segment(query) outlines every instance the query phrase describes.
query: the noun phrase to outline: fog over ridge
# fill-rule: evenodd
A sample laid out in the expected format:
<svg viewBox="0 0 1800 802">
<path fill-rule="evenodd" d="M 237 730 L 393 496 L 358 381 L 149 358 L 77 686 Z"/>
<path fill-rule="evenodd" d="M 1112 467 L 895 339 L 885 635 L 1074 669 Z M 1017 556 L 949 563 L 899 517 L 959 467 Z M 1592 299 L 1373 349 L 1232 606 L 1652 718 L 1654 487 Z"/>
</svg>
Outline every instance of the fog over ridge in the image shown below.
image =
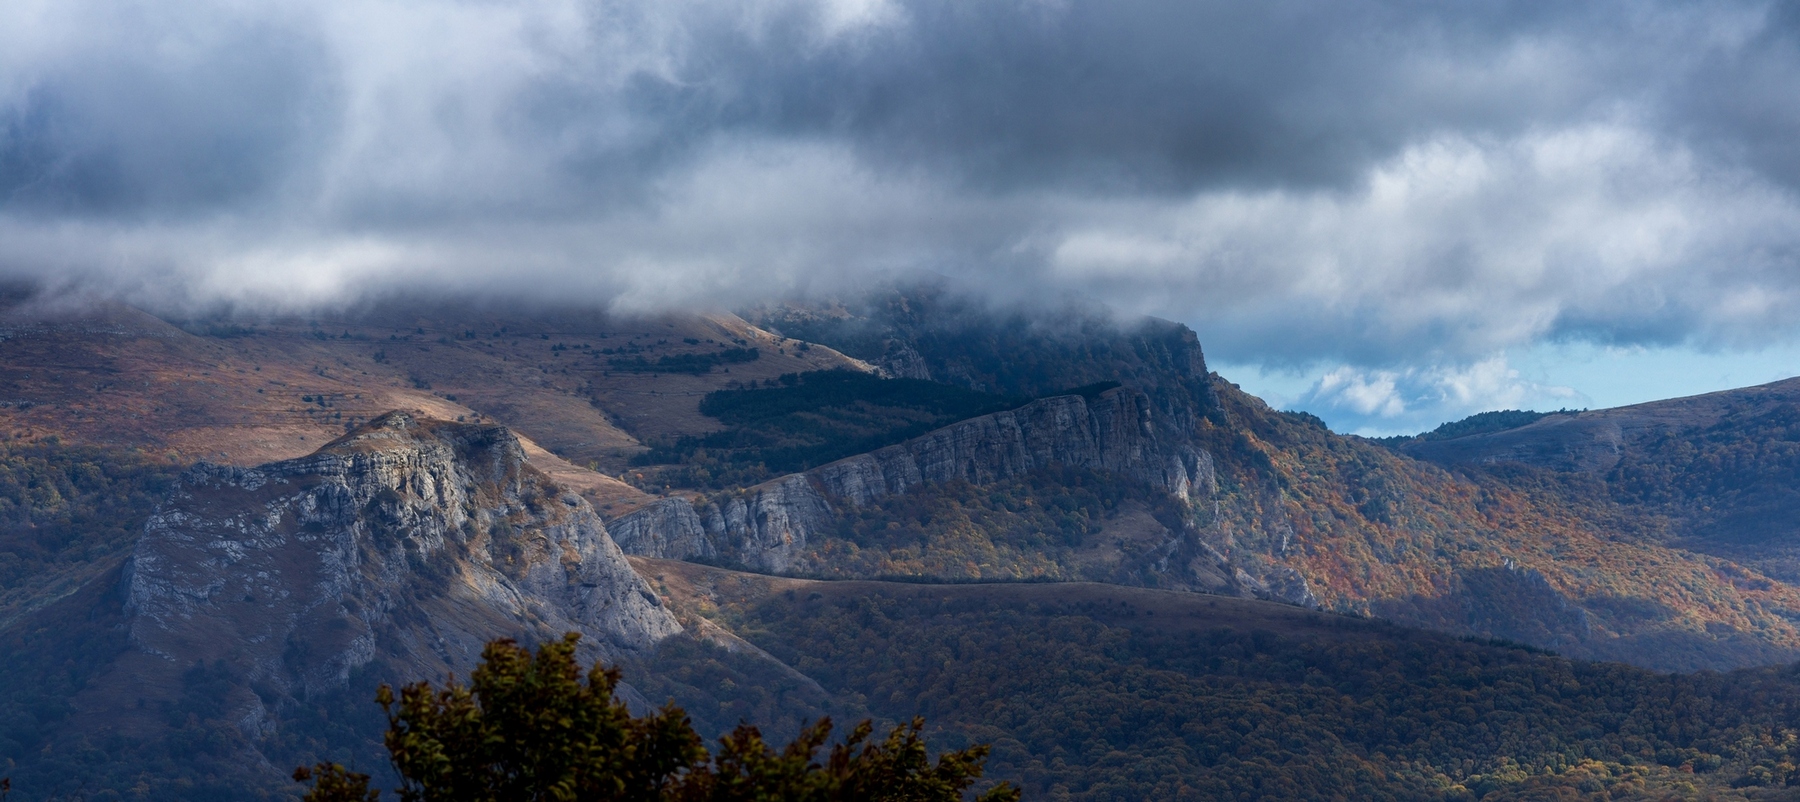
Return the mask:
<svg viewBox="0 0 1800 802">
<path fill-rule="evenodd" d="M 1484 404 L 1531 383 L 1495 367 L 1496 354 L 1548 342 L 1738 349 L 1793 339 L 1800 314 L 1800 30 L 1800 10 L 1786 3 L 1227 3 L 897 0 L 371 2 L 17 0 L 0 35 L 0 271 L 161 308 L 329 306 L 410 288 L 549 299 L 587 297 L 637 310 L 772 297 L 917 269 L 941 272 L 997 295 L 1072 293 L 1194 325 L 1211 354 L 1235 363 L 1352 371 L 1311 397 L 1365 417 L 1491 385 Z M 1411 376 L 1437 390 L 1368 395 Z"/>
</svg>

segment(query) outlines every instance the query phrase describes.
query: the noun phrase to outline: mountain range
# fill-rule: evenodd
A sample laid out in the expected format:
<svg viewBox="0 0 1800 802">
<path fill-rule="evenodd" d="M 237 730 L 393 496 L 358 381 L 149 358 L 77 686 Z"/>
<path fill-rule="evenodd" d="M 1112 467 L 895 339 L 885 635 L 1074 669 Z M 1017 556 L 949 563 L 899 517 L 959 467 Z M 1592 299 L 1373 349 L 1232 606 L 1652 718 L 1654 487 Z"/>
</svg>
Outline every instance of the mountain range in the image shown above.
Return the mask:
<svg viewBox="0 0 1800 802">
<path fill-rule="evenodd" d="M 0 688 L 0 766 L 25 798 L 236 798 L 289 795 L 284 772 L 322 756 L 379 769 L 374 684 L 468 673 L 485 640 L 583 633 L 588 658 L 622 664 L 634 705 L 675 699 L 710 733 L 750 720 L 789 733 L 813 716 L 934 717 L 945 747 L 996 742 L 995 774 L 1046 798 L 1327 798 L 1532 798 L 1532 794 L 1771 794 L 1799 775 L 1786 751 L 1800 723 L 1784 698 L 1800 681 L 1779 666 L 1800 659 L 1800 554 L 1794 534 L 1800 380 L 1616 409 L 1482 418 L 1444 435 L 1378 441 L 1334 433 L 1309 414 L 1275 410 L 1208 369 L 1198 338 L 1184 326 L 1076 307 L 1049 314 L 996 308 L 926 284 L 833 301 L 635 318 L 591 309 L 398 299 L 325 315 L 167 318 L 113 303 L 76 304 L 14 291 L 0 317 Z M 1668 719 L 1659 698 L 1705 708 L 1691 723 Z"/>
</svg>

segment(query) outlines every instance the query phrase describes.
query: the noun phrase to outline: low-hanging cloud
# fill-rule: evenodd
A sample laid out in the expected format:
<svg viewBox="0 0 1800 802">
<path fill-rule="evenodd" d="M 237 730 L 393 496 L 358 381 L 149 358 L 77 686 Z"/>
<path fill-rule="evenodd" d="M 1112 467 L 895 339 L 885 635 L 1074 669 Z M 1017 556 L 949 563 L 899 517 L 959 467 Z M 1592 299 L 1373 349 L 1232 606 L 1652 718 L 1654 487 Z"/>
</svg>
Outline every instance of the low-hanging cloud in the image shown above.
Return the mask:
<svg viewBox="0 0 1800 802">
<path fill-rule="evenodd" d="M 1155 2 L 1148 0 L 776 0 L 458 1 L 14 0 L 0 34 L 0 270 L 158 306 L 327 304 L 416 287 L 550 298 L 590 297 L 635 308 L 736 301 L 920 268 L 955 275 L 995 293 L 1074 292 L 1195 324 L 1214 352 L 1271 365 L 1343 362 L 1367 371 L 1471 370 L 1503 349 L 1554 339 L 1726 346 L 1790 336 L 1800 315 L 1800 11 L 1782 2 L 1653 3 Z"/>
</svg>

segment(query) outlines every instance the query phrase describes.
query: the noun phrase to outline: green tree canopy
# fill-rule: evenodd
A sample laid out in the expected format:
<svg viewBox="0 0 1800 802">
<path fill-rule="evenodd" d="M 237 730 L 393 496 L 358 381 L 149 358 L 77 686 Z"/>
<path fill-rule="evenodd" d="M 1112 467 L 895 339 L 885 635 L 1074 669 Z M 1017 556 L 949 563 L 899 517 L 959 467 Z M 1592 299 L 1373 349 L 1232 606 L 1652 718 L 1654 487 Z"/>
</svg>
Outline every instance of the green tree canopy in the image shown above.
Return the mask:
<svg viewBox="0 0 1800 802">
<path fill-rule="evenodd" d="M 468 686 L 451 680 L 441 689 L 424 682 L 404 687 L 398 697 L 384 684 L 377 695 L 390 720 L 385 742 L 403 785 L 398 792 L 403 802 L 566 802 L 596 800 L 659 802 L 957 802 L 980 775 L 989 749 L 978 746 L 929 758 L 920 718 L 895 728 L 883 741 L 872 741 L 872 723 L 862 722 L 820 762 L 819 754 L 833 730 L 829 719 L 821 719 L 779 752 L 765 742 L 757 728 L 743 724 L 721 740 L 718 752 L 710 755 L 682 710 L 672 705 L 638 718 L 613 695 L 621 674 L 597 664 L 584 677 L 574 657 L 579 635 L 572 633 L 533 652 L 507 639 L 489 643 Z M 332 763 L 296 770 L 295 780 L 313 783 L 306 802 L 376 802 L 381 792 L 369 788 L 370 778 Z M 980 796 L 980 802 L 1017 801 L 1019 792 L 1003 782 Z"/>
</svg>

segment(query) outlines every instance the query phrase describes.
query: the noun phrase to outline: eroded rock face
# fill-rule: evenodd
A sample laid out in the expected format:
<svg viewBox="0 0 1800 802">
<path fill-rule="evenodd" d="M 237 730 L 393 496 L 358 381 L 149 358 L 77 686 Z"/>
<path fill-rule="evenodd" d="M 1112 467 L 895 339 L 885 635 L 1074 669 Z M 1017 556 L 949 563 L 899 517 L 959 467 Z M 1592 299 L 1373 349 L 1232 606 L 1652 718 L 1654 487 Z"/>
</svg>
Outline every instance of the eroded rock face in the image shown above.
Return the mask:
<svg viewBox="0 0 1800 802">
<path fill-rule="evenodd" d="M 674 559 L 724 557 L 757 570 L 783 572 L 806 568 L 807 544 L 832 527 L 840 510 L 865 505 L 923 484 L 962 480 L 982 484 L 1011 478 L 1058 464 L 1104 471 L 1135 479 L 1189 502 L 1213 495 L 1215 482 L 1211 457 L 1176 437 L 1159 437 L 1147 397 L 1136 391 L 1119 387 L 1089 399 L 1077 394 L 1043 399 L 1020 408 L 963 421 L 897 445 L 852 457 L 712 499 L 705 509 L 697 510 L 686 499 L 666 499 L 626 515 L 611 523 L 627 553 Z"/>
<path fill-rule="evenodd" d="M 716 557 L 718 553 L 693 505 L 685 499 L 677 498 L 656 501 L 613 521 L 607 530 L 624 553 L 654 556 L 678 555 L 682 559 Z"/>
<path fill-rule="evenodd" d="M 1090 401 L 1077 394 L 1043 399 L 1014 410 L 979 417 L 940 429 L 905 443 L 831 463 L 808 472 L 827 493 L 859 506 L 922 484 L 962 479 L 979 485 L 1014 477 L 1051 465 L 1066 465 L 1126 475 L 1186 500 L 1211 494 L 1212 468 L 1210 456 L 1197 449 L 1159 439 L 1145 395 L 1118 387 Z"/>
<path fill-rule="evenodd" d="M 255 737 L 278 725 L 271 701 L 343 688 L 356 670 L 377 661 L 405 678 L 440 678 L 452 671 L 467 677 L 486 641 L 503 636 L 531 641 L 579 631 L 595 656 L 615 657 L 642 650 L 681 629 L 625 558 L 587 502 L 526 464 L 518 441 L 504 427 L 440 422 L 391 412 L 307 457 L 246 469 L 201 465 L 191 470 L 149 522 L 123 577 L 133 650 L 120 667 L 152 690 L 197 663 L 223 666 L 259 692 L 240 692 L 230 701 L 242 712 L 241 729 Z"/>
<path fill-rule="evenodd" d="M 764 571 L 782 573 L 802 566 L 808 541 L 832 525 L 836 512 L 807 474 L 791 474 L 751 488 L 740 494 L 717 499 L 707 510 L 706 525 L 714 543 L 722 545 L 721 551 L 740 563 Z"/>
</svg>

